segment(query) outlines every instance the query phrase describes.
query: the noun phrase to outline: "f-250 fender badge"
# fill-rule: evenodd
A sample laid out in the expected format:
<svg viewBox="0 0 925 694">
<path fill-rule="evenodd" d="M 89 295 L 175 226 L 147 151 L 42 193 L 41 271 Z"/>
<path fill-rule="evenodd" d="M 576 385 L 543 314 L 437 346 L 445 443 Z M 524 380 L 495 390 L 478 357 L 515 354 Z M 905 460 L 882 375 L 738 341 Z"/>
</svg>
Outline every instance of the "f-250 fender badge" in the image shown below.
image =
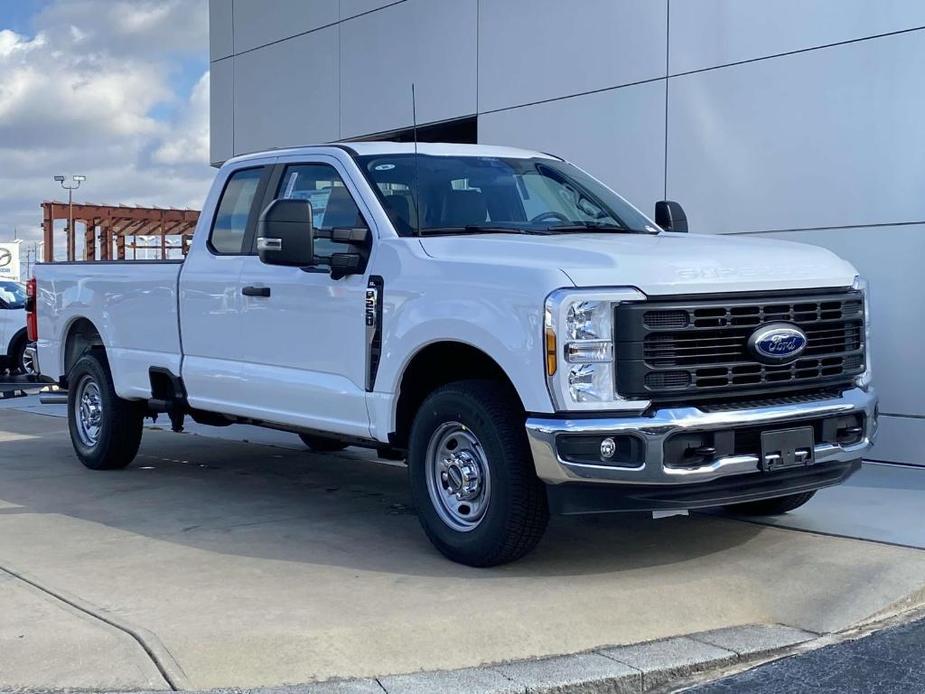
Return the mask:
<svg viewBox="0 0 925 694">
<path fill-rule="evenodd" d="M 383 294 L 384 282 L 382 276 L 373 275 L 369 278 L 365 298 L 365 314 L 367 365 L 366 390 L 371 393 L 374 388 L 378 368 L 382 352 L 382 328 Z"/>
<path fill-rule="evenodd" d="M 748 341 L 748 349 L 761 361 L 774 364 L 786 362 L 797 358 L 804 350 L 807 344 L 807 336 L 798 326 L 787 323 L 773 323 L 761 327 L 751 334 Z"/>
</svg>

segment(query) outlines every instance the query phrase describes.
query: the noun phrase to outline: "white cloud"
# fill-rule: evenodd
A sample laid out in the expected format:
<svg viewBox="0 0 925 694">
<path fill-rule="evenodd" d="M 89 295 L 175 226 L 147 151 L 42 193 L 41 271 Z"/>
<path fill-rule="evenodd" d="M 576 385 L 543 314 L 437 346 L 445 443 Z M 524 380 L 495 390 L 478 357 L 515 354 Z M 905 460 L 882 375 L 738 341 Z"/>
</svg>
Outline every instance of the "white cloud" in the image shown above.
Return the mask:
<svg viewBox="0 0 925 694">
<path fill-rule="evenodd" d="M 0 58 L 6 59 L 17 54 L 22 54 L 41 47 L 45 45 L 45 37 L 40 35 L 29 41 L 15 32 L 7 29 L 2 29 L 0 32 Z"/>
<path fill-rule="evenodd" d="M 85 47 L 102 50 L 112 55 L 151 56 L 162 59 L 167 54 L 206 54 L 208 50 L 208 35 L 207 6 L 203 0 L 58 0 L 44 9 L 36 20 L 57 38 L 76 29 Z"/>
<path fill-rule="evenodd" d="M 42 199 L 61 198 L 63 193 L 52 180 L 52 175 L 80 173 L 89 177 L 79 192 L 79 199 L 102 203 L 199 207 L 214 171 L 208 164 L 208 12 L 205 0 L 58 0 L 44 9 L 35 19 L 36 34 L 30 37 L 0 27 L 0 238 L 8 238 L 15 225 L 20 238 L 39 239 Z M 202 74 L 189 75 L 190 65 L 201 64 Z"/>
<path fill-rule="evenodd" d="M 115 137 L 154 134 L 159 124 L 147 114 L 155 104 L 173 98 L 167 79 L 166 66 L 151 62 L 116 59 L 103 55 L 85 56 L 62 52 L 42 34 L 31 40 L 14 34 L 12 39 L 7 38 L 8 49 L 0 60 L 0 71 L 5 77 L 0 83 L 0 148 L 12 144 L 17 148 L 55 144 L 67 146 L 81 141 L 93 145 Z"/>
<path fill-rule="evenodd" d="M 169 165 L 188 164 L 209 161 L 210 154 L 209 129 L 209 72 L 202 76 L 193 89 L 175 133 L 165 137 L 162 143 L 152 156 L 156 162 Z"/>
</svg>

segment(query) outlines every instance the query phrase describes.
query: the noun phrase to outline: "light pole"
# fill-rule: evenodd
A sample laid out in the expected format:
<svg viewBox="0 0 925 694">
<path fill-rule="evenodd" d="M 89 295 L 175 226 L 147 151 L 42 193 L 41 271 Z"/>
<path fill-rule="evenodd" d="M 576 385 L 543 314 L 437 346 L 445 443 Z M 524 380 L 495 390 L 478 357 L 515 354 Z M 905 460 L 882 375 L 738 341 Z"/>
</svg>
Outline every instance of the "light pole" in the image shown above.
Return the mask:
<svg viewBox="0 0 925 694">
<path fill-rule="evenodd" d="M 75 189 L 79 188 L 81 183 L 86 180 L 86 176 L 80 175 L 75 175 L 71 176 L 73 184 L 68 186 L 65 182 L 67 177 L 61 175 L 55 175 L 54 180 L 60 183 L 61 186 L 68 191 L 69 220 L 68 223 L 68 234 L 70 238 L 74 236 L 73 219 L 72 193 Z M 74 260 L 70 257 L 72 244 L 69 238 L 68 249 L 68 260 Z"/>
</svg>

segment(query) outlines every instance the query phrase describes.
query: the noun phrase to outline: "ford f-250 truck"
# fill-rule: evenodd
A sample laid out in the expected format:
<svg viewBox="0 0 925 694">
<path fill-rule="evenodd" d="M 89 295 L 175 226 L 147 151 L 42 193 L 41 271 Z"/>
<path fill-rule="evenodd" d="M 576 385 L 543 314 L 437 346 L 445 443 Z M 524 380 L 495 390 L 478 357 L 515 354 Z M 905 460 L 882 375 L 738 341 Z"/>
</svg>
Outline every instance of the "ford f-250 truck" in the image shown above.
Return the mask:
<svg viewBox="0 0 925 694">
<path fill-rule="evenodd" d="M 688 234 L 681 206 L 664 200 L 655 207 L 657 224 L 591 176 L 556 156 L 502 147 L 422 144 L 417 154 L 411 145 L 381 142 L 340 144 L 272 151 L 233 158 L 218 171 L 185 261 L 38 265 L 28 317 L 41 371 L 68 389 L 69 430 L 77 456 L 90 469 L 124 468 L 136 457 L 144 418 L 165 412 L 178 430 L 186 417 L 208 425 L 247 423 L 295 432 L 316 452 L 360 444 L 407 460 L 412 498 L 425 532 L 440 551 L 455 561 L 484 567 L 517 559 L 535 547 L 551 514 L 727 507 L 738 513 L 773 514 L 797 508 L 821 488 L 839 483 L 857 469 L 876 432 L 877 400 L 870 383 L 866 287 L 851 265 L 822 248 L 768 239 Z"/>
</svg>

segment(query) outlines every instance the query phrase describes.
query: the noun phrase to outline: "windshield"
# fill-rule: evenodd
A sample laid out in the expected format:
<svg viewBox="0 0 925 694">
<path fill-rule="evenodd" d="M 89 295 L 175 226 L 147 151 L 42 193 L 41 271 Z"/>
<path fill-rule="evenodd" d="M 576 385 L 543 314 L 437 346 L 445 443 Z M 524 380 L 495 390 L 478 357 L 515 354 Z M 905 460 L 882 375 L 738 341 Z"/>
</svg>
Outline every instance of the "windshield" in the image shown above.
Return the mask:
<svg viewBox="0 0 925 694">
<path fill-rule="evenodd" d="M 655 233 L 659 229 L 632 205 L 585 173 L 566 162 L 542 158 L 513 158 L 419 155 L 416 163 L 414 154 L 357 156 L 358 163 L 378 193 L 387 213 L 400 235 L 427 234 L 508 231 L 514 233 L 558 233 L 585 231 Z"/>
<path fill-rule="evenodd" d="M 0 281 L 0 301 L 8 308 L 24 308 L 26 297 L 25 286 L 17 282 L 4 281 Z"/>
</svg>

